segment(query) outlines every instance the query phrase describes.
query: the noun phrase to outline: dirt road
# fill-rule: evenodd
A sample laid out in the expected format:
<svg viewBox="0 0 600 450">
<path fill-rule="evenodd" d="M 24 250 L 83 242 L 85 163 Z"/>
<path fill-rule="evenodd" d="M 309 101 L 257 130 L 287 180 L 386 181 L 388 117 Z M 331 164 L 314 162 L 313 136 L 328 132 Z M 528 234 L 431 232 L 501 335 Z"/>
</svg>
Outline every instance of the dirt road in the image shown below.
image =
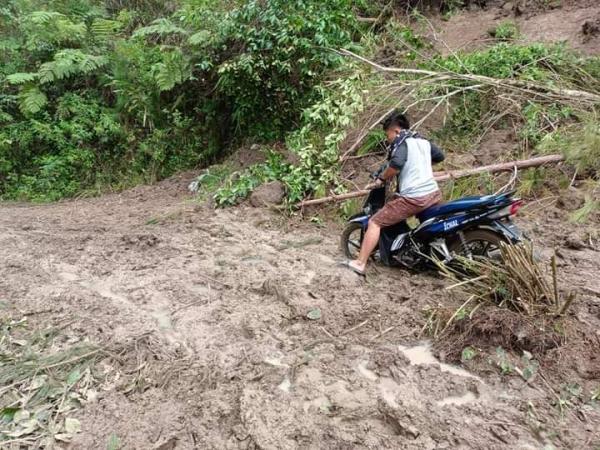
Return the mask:
<svg viewBox="0 0 600 450">
<path fill-rule="evenodd" d="M 560 442 L 571 442 L 577 447 L 598 441 L 598 409 L 587 411 L 585 422 L 568 413 L 565 418 L 545 419 L 543 429 L 532 427 L 532 404 L 552 411 L 547 389 L 514 376 L 503 377 L 494 365 L 478 375 L 437 362 L 419 336 L 424 321 L 422 307 L 444 300 L 443 282 L 434 277 L 378 268 L 366 282 L 334 265 L 339 256 L 336 226 L 326 228 L 287 219 L 263 210 L 244 207 L 215 211 L 192 202 L 186 193 L 187 179 L 177 177 L 154 187 L 140 187 L 122 194 L 41 206 L 6 204 L 0 206 L 0 298 L 3 316 L 26 314 L 38 324 L 61 324 L 61 343 L 89 342 L 104 345 L 138 339 L 140 347 L 93 400 L 78 413 L 83 427 L 70 449 L 104 449 L 113 434 L 125 449 L 258 448 L 268 449 L 453 448 L 541 448 L 560 432 Z M 578 271 L 568 261 L 575 251 L 565 250 L 565 270 L 571 271 L 571 284 L 591 284 L 582 271 L 598 271 L 598 253 L 590 249 L 577 252 Z M 598 322 L 598 309 L 590 296 L 577 313 L 581 320 Z M 556 238 L 549 221 L 548 242 Z"/>
</svg>

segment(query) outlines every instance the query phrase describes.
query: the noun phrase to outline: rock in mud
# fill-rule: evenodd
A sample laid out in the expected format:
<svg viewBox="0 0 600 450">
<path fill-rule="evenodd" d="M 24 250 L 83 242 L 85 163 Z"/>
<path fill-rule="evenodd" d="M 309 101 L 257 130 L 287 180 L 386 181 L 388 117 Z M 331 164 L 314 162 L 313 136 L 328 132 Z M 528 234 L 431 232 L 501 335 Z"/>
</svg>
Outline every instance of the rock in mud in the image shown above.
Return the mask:
<svg viewBox="0 0 600 450">
<path fill-rule="evenodd" d="M 285 195 L 285 189 L 283 183 L 277 181 L 273 181 L 260 186 L 254 190 L 250 197 L 250 202 L 253 207 L 261 207 L 281 204 Z"/>
<path fill-rule="evenodd" d="M 588 20 L 583 24 L 582 28 L 582 32 L 584 36 L 584 41 L 589 41 L 594 37 L 600 34 L 600 18 L 593 20 Z"/>
<path fill-rule="evenodd" d="M 565 245 L 568 248 L 575 250 L 580 250 L 586 247 L 586 245 L 579 235 L 573 233 L 566 238 Z"/>
</svg>

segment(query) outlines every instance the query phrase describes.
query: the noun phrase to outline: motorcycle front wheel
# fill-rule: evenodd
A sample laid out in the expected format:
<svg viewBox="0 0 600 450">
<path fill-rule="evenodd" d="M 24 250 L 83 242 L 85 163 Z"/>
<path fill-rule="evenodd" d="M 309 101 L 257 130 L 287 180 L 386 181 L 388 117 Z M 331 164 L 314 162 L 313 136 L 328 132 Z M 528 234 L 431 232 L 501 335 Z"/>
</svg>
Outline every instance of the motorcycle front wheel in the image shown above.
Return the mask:
<svg viewBox="0 0 600 450">
<path fill-rule="evenodd" d="M 347 258 L 352 260 L 357 258 L 360 251 L 361 246 L 364 233 L 362 225 L 358 223 L 350 223 L 344 230 L 341 237 L 341 246 L 342 250 Z"/>
</svg>

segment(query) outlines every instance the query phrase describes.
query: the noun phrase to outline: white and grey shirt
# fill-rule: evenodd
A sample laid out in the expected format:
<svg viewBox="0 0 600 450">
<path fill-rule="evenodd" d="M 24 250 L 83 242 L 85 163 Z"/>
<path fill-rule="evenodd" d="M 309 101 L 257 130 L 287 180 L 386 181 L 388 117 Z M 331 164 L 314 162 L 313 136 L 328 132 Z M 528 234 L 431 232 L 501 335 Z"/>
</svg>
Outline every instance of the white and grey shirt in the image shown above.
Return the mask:
<svg viewBox="0 0 600 450">
<path fill-rule="evenodd" d="M 395 140 L 392 144 L 389 156 L 389 166 L 399 171 L 398 180 L 397 195 L 411 198 L 422 197 L 432 193 L 439 189 L 438 185 L 433 176 L 432 163 L 437 163 L 444 160 L 444 155 L 440 149 L 432 143 L 413 132 L 402 132 Z"/>
</svg>

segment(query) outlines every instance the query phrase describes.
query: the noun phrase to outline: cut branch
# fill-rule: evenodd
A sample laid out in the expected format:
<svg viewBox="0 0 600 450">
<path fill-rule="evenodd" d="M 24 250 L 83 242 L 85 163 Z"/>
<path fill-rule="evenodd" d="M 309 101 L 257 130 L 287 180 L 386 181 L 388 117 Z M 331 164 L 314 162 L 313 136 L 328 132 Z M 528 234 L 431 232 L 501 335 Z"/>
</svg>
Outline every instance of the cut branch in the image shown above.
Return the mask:
<svg viewBox="0 0 600 450">
<path fill-rule="evenodd" d="M 370 60 L 345 49 L 337 51 L 343 55 L 352 57 L 368 65 L 380 72 L 413 75 L 418 75 L 426 77 L 434 77 L 436 82 L 447 80 L 463 80 L 469 82 L 487 85 L 500 88 L 516 90 L 527 93 L 533 96 L 540 96 L 553 99 L 565 99 L 574 102 L 585 102 L 593 104 L 600 103 L 600 95 L 590 92 L 571 89 L 564 89 L 533 82 L 514 79 L 498 79 L 481 75 L 471 74 L 462 74 L 454 72 L 440 72 L 418 69 L 387 67 Z"/>
<path fill-rule="evenodd" d="M 437 181 L 441 182 L 484 173 L 495 173 L 542 166 L 548 164 L 559 163 L 565 159 L 562 155 L 555 154 L 531 159 L 508 162 L 468 169 L 442 172 L 434 172 L 434 176 Z M 317 199 L 305 200 L 296 204 L 296 208 L 302 208 L 308 206 L 313 206 L 355 198 L 366 196 L 371 191 L 367 190 L 360 190 L 352 192 L 338 195 L 333 195 Z"/>
</svg>

